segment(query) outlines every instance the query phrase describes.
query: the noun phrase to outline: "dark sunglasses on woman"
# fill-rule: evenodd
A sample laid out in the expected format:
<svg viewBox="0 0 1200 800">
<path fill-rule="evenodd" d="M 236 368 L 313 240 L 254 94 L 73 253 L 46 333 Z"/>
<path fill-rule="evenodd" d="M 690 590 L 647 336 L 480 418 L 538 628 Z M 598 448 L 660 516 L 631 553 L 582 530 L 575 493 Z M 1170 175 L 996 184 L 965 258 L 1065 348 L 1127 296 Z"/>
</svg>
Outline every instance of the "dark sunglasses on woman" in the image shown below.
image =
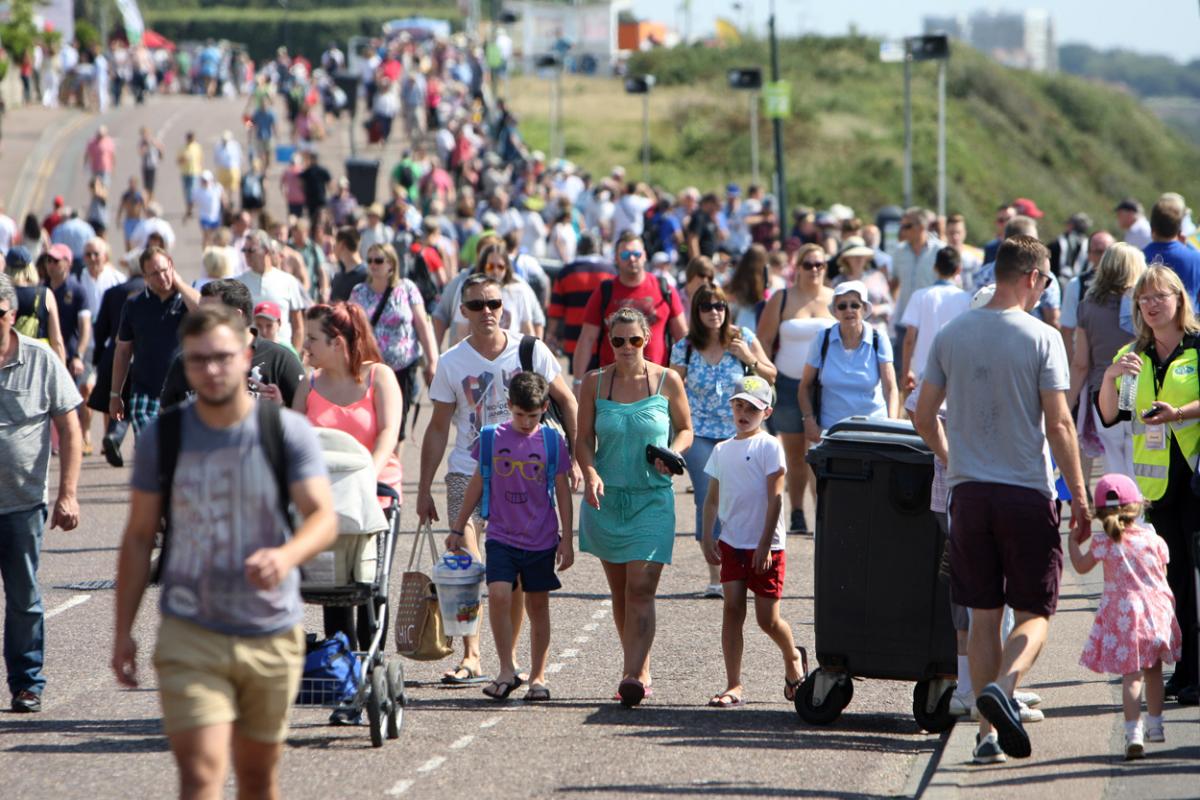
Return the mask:
<svg viewBox="0 0 1200 800">
<path fill-rule="evenodd" d="M 703 312 L 719 311 L 723 312 L 727 310 L 727 304 L 721 300 L 716 302 L 704 302 L 699 304 L 700 310 Z"/>
<path fill-rule="evenodd" d="M 862 308 L 861 303 L 844 302 L 836 305 L 836 309 L 839 311 L 854 310 L 858 310 Z"/>
<path fill-rule="evenodd" d="M 826 261 L 802 261 L 801 266 L 807 270 L 817 270 L 826 266 Z"/>
<path fill-rule="evenodd" d="M 635 348 L 641 348 L 645 342 L 644 337 L 640 336 L 623 337 L 615 336 L 610 339 L 613 349 L 621 349 L 627 342 Z"/>
<path fill-rule="evenodd" d="M 491 299 L 489 300 L 471 300 L 462 302 L 464 307 L 473 312 L 481 312 L 486 308 L 497 312 L 502 306 L 504 302 L 500 299 Z"/>
</svg>

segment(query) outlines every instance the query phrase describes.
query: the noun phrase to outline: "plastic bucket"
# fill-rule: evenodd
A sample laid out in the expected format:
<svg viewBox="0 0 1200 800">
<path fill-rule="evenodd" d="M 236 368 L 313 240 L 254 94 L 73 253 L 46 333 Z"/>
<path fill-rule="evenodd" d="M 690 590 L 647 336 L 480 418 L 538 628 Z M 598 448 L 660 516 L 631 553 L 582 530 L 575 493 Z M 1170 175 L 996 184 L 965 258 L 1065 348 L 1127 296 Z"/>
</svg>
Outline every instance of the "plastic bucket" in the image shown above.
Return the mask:
<svg viewBox="0 0 1200 800">
<path fill-rule="evenodd" d="M 432 579 L 436 588 L 444 635 L 453 637 L 477 634 L 480 624 L 482 600 L 482 591 L 486 568 L 482 563 L 472 560 L 466 566 L 450 566 L 443 560 L 437 563 L 433 570 Z"/>
</svg>

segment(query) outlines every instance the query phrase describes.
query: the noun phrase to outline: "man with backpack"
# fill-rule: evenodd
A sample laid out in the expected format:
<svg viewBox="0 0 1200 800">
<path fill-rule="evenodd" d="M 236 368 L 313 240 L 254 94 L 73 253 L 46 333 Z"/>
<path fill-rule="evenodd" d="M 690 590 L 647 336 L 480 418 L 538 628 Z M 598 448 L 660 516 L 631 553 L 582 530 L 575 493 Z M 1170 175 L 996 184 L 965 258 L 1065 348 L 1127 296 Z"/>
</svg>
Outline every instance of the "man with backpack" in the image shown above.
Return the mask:
<svg viewBox="0 0 1200 800">
<path fill-rule="evenodd" d="M 305 653 L 298 566 L 336 542 L 336 523 L 330 486 L 316 434 L 303 416 L 252 398 L 245 388 L 251 361 L 250 339 L 242 317 L 230 308 L 210 307 L 188 314 L 181 327 L 183 363 L 197 402 L 168 411 L 144 429 L 133 470 L 130 512 L 118 558 L 115 631 L 111 667 L 122 686 L 138 687 L 137 646 L 131 631 L 151 570 L 151 552 L 161 526 L 163 537 L 159 571 L 161 621 L 154 656 L 164 727 L 178 767 L 181 797 L 216 796 L 225 782 L 231 753 L 241 794 L 278 797 L 278 770 L 291 705 L 299 685 Z M 289 501 L 304 521 L 293 528 L 288 509 Z"/>
<path fill-rule="evenodd" d="M 687 323 L 682 304 L 675 289 L 670 286 L 664 277 L 648 274 L 645 248 L 639 235 L 627 232 L 619 238 L 616 249 L 618 274 L 616 280 L 601 282 L 593 292 L 584 311 L 582 327 L 572 361 L 573 372 L 577 386 L 588 370 L 599 339 L 599 365 L 603 367 L 614 362 L 614 354 L 607 335 L 607 319 L 621 307 L 633 307 L 644 315 L 650 327 L 650 337 L 645 346 L 645 359 L 666 366 L 671 341 L 682 339 L 687 333 Z"/>
</svg>

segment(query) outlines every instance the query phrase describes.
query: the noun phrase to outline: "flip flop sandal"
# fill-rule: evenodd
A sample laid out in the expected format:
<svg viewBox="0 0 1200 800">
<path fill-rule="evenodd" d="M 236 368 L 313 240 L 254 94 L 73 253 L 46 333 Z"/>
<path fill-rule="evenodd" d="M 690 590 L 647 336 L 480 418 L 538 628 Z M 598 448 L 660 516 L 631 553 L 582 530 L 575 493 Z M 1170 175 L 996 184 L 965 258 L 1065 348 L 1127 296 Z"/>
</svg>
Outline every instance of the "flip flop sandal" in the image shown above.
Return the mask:
<svg viewBox="0 0 1200 800">
<path fill-rule="evenodd" d="M 531 686 L 524 696 L 524 700 L 528 702 L 543 702 L 551 700 L 550 690 L 544 685 L 536 684 Z"/>
<path fill-rule="evenodd" d="M 451 673 L 444 674 L 441 679 L 441 684 L 460 686 L 477 685 L 491 682 L 490 677 L 481 674 L 478 670 L 474 670 L 460 663 L 454 669 Z M 467 677 L 459 677 L 459 673 L 465 673 Z"/>
<path fill-rule="evenodd" d="M 515 677 L 512 682 L 492 680 L 482 691 L 485 695 L 494 700 L 500 701 L 505 700 L 510 696 L 513 691 L 521 686 L 523 682 L 519 677 Z M 489 691 L 492 687 L 496 687 L 494 691 Z"/>
<path fill-rule="evenodd" d="M 743 698 L 731 692 L 727 691 L 714 696 L 708 703 L 709 707 L 728 709 L 737 708 L 742 706 L 746 703 Z"/>
<path fill-rule="evenodd" d="M 797 690 L 803 682 L 805 678 L 801 677 L 793 681 L 785 678 L 785 684 L 784 697 L 789 702 L 794 702 L 795 700 Z"/>
</svg>

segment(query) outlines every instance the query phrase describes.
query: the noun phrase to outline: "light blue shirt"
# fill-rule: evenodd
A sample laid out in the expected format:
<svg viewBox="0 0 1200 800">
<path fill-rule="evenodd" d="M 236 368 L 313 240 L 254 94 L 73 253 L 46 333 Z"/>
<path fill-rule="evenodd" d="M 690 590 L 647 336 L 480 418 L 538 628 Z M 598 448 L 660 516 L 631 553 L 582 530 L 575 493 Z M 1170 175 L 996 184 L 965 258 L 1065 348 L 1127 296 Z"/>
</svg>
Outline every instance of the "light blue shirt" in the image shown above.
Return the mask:
<svg viewBox="0 0 1200 800">
<path fill-rule="evenodd" d="M 1062 292 L 1057 279 L 1053 278 L 1048 283 L 1039 299 L 1038 303 L 1030 313 L 1044 319 L 1044 312 L 1048 309 L 1060 309 L 1062 305 Z M 975 275 L 974 281 L 975 291 L 995 283 L 995 261 L 984 264 Z"/>
<path fill-rule="evenodd" d="M 825 430 L 835 423 L 850 416 L 887 417 L 887 410 L 882 391 L 880 364 L 893 363 L 893 350 L 888 336 L 878 335 L 872 327 L 865 326 L 863 339 L 856 349 L 848 351 L 842 344 L 839 324 L 829 328 L 829 342 L 825 357 L 825 363 L 821 366 L 821 352 L 824 334 L 816 336 L 811 346 L 807 364 L 819 369 L 821 392 L 819 425 Z"/>
</svg>

